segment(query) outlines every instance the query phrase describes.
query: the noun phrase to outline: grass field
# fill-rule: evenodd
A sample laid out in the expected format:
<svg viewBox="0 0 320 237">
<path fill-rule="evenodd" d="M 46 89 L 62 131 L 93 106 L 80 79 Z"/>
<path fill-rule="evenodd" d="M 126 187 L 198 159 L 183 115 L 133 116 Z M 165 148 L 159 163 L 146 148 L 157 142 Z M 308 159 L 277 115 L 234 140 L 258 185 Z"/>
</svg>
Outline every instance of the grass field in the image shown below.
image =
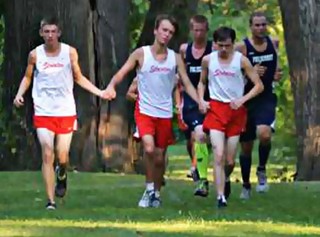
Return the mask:
<svg viewBox="0 0 320 237">
<path fill-rule="evenodd" d="M 239 199 L 241 189 L 239 169 L 233 174 L 232 194 L 228 207 L 223 210 L 217 210 L 213 186 L 208 198 L 195 198 L 193 194 L 194 184 L 185 177 L 189 164 L 183 145 L 176 145 L 169 150 L 170 162 L 167 173 L 168 181 L 162 193 L 163 205 L 160 209 L 138 209 L 137 203 L 143 191 L 143 177 L 138 175 L 130 175 L 95 173 L 70 173 L 68 194 L 64 201 L 58 201 L 58 209 L 54 211 L 48 211 L 44 209 L 45 201 L 41 172 L 0 172 L 0 179 L 2 183 L 0 191 L 0 236 L 57 236 L 61 237 L 104 236 L 138 237 L 163 236 L 195 237 L 200 236 L 320 236 L 320 184 L 315 182 L 305 183 L 279 182 L 284 176 L 288 177 L 294 172 L 292 162 L 280 162 L 275 158 L 269 168 L 269 176 L 273 177 L 270 191 L 264 195 L 253 192 L 252 199 L 248 201 L 243 201 Z"/>
</svg>

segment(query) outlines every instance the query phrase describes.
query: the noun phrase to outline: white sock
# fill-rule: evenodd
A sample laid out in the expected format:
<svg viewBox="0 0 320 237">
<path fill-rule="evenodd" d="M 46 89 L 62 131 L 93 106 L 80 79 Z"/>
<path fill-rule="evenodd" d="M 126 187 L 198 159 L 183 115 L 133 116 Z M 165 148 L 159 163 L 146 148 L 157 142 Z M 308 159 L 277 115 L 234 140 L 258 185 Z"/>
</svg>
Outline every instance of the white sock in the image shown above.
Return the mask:
<svg viewBox="0 0 320 237">
<path fill-rule="evenodd" d="M 153 191 L 154 189 L 154 183 L 152 182 L 148 183 L 146 183 L 146 190 L 149 191 Z"/>
</svg>

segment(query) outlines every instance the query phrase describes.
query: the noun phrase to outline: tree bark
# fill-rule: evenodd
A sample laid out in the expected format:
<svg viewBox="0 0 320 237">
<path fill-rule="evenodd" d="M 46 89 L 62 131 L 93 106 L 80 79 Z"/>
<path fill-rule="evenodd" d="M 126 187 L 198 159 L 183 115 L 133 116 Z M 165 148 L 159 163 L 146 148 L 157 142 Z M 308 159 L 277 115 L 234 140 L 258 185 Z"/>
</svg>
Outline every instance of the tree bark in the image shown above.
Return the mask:
<svg viewBox="0 0 320 237">
<path fill-rule="evenodd" d="M 96 23 L 95 28 L 96 36 L 96 49 L 99 55 L 97 58 L 98 74 L 97 76 L 102 87 L 106 86 L 114 74 L 125 62 L 128 56 L 129 42 L 129 35 L 128 28 L 130 4 L 128 0 L 109 1 L 101 0 L 97 0 Z M 117 86 L 117 98 L 111 102 L 101 104 L 98 139 L 100 153 L 104 162 L 104 169 L 109 170 L 122 171 L 129 172 L 133 171 L 132 162 L 130 154 L 132 153 L 129 149 L 129 145 L 130 139 L 128 129 L 128 117 L 129 119 L 128 103 L 125 96 L 129 85 L 129 80 L 125 79 L 121 84 Z"/>
<path fill-rule="evenodd" d="M 279 3 L 282 15 L 285 34 L 286 46 L 289 64 L 291 81 L 295 104 L 295 113 L 297 134 L 298 138 L 297 151 L 297 166 L 298 180 L 320 180 L 320 101 L 319 103 L 320 87 L 319 79 L 320 73 L 320 61 L 318 56 L 320 52 L 320 30 L 318 27 L 320 16 L 320 0 L 290 0 L 292 1 L 279 0 Z"/>
</svg>

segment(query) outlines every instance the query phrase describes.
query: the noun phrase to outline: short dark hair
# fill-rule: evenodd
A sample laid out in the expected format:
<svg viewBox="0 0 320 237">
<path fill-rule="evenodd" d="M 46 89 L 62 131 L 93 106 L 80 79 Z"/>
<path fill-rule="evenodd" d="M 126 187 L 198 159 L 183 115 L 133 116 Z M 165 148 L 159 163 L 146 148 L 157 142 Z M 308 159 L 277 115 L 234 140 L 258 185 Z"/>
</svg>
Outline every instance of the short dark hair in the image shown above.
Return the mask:
<svg viewBox="0 0 320 237">
<path fill-rule="evenodd" d="M 221 26 L 223 27 L 220 27 L 214 31 L 213 36 L 214 42 L 221 41 L 225 41 L 230 38 L 232 41 L 233 44 L 236 38 L 236 34 L 235 30 L 229 27 Z"/>
<path fill-rule="evenodd" d="M 190 20 L 189 26 L 191 30 L 193 27 L 193 23 L 206 24 L 207 30 L 209 29 L 209 25 L 207 17 L 206 17 L 203 15 L 194 15 Z"/>
<path fill-rule="evenodd" d="M 252 13 L 249 18 L 249 24 L 251 27 L 253 20 L 253 18 L 256 17 L 265 17 L 266 19 L 266 14 L 264 12 L 260 11 L 256 11 Z"/>
<path fill-rule="evenodd" d="M 49 16 L 51 17 L 46 17 L 41 20 L 40 24 L 40 28 L 41 28 L 46 25 L 56 25 L 60 30 L 61 28 L 60 23 L 57 17 L 55 16 Z"/>
<path fill-rule="evenodd" d="M 175 18 L 172 16 L 168 14 L 161 14 L 157 16 L 155 22 L 155 29 L 158 29 L 160 25 L 163 20 L 167 20 L 174 26 L 175 30 L 175 34 L 178 33 L 179 29 L 179 26 Z"/>
</svg>

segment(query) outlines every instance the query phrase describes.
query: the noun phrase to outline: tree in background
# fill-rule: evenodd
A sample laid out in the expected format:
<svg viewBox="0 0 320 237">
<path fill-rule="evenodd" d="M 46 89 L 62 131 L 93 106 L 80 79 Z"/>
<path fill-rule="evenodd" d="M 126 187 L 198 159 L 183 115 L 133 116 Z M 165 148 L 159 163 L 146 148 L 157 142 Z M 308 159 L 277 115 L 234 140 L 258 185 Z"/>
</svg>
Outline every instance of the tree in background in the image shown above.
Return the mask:
<svg viewBox="0 0 320 237">
<path fill-rule="evenodd" d="M 320 20 L 320 1 L 304 0 L 293 0 L 287 1 L 283 0 L 279 0 L 283 20 L 283 24 L 285 31 L 286 46 L 290 70 L 290 75 L 294 98 L 296 124 L 298 140 L 297 145 L 297 154 L 298 158 L 297 167 L 297 180 L 320 180 L 320 102 L 319 98 L 320 92 L 320 63 L 319 59 L 320 47 L 319 41 L 320 37 L 319 18 Z"/>
</svg>

